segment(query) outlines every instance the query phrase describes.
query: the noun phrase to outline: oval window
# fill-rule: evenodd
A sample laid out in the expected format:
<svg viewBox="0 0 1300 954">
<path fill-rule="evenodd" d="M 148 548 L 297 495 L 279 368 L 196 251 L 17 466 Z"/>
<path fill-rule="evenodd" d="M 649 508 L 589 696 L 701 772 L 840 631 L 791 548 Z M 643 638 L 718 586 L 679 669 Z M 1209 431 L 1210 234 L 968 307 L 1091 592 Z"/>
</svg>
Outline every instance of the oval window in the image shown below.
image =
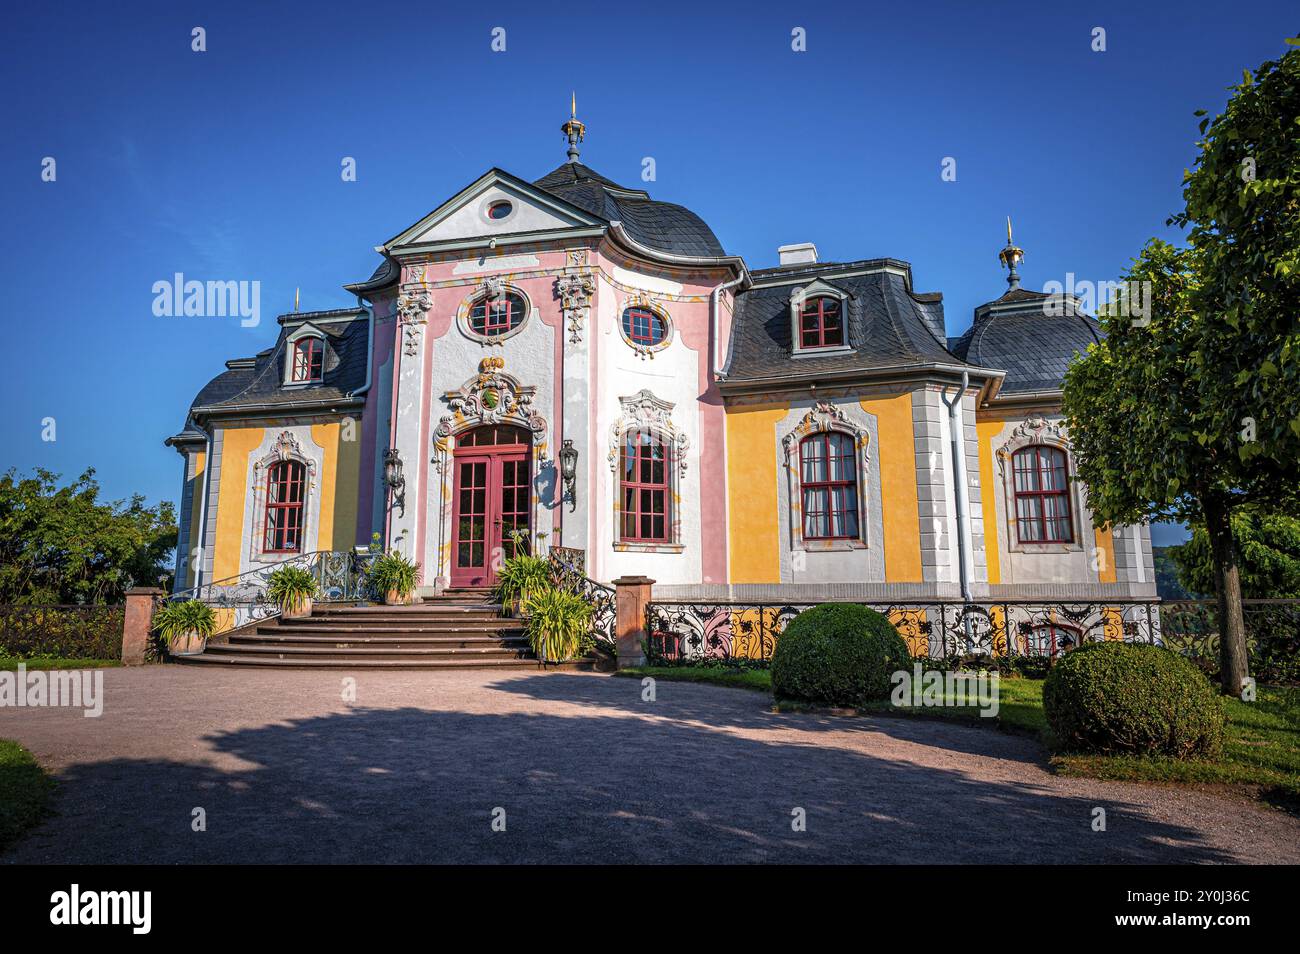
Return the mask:
<svg viewBox="0 0 1300 954">
<path fill-rule="evenodd" d="M 502 335 L 518 327 L 525 317 L 527 307 L 522 296 L 514 293 L 505 293 L 494 299 L 480 298 L 472 307 L 469 317 L 469 327 L 474 333 L 487 337 L 493 337 Z"/>
<path fill-rule="evenodd" d="M 501 200 L 490 203 L 487 209 L 487 217 L 492 220 L 500 220 L 506 218 L 511 212 L 513 208 L 511 201 Z"/>
<path fill-rule="evenodd" d="M 623 312 L 623 330 L 629 341 L 638 346 L 647 347 L 654 347 L 663 343 L 666 337 L 666 326 L 663 318 L 652 310 L 642 307 L 630 307 Z"/>
</svg>

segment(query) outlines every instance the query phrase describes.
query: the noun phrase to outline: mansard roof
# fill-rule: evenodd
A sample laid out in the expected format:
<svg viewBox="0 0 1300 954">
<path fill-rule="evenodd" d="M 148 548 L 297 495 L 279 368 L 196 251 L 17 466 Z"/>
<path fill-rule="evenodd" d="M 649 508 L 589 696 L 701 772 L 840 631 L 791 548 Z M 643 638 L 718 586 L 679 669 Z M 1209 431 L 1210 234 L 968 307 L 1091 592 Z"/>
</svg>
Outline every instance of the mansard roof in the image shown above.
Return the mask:
<svg viewBox="0 0 1300 954">
<path fill-rule="evenodd" d="M 1079 301 L 1071 296 L 1054 295 L 1015 287 L 999 298 L 976 307 L 973 325 L 953 345 L 954 353 L 971 363 L 1007 371 L 999 393 L 1003 397 L 1060 391 L 1067 366 L 1076 354 L 1085 352 L 1090 345 L 1101 340 L 1103 334 L 1097 322 L 1081 311 Z"/>
<path fill-rule="evenodd" d="M 659 251 L 699 257 L 724 256 L 726 252 L 710 228 L 698 215 L 679 205 L 652 200 L 646 191 L 623 187 L 579 162 L 566 162 L 532 184 L 608 222 L 621 221 L 629 236 L 639 243 Z"/>
<path fill-rule="evenodd" d="M 844 263 L 821 263 L 765 269 L 751 272 L 755 286 L 735 296 L 730 359 L 724 373 L 728 384 L 750 382 L 870 372 L 910 365 L 943 366 L 959 371 L 969 366 L 948 350 L 944 329 L 942 296 L 938 293 L 916 293 L 911 290 L 910 265 L 890 258 Z M 790 302 L 792 292 L 817 282 L 828 284 L 848 295 L 847 351 L 818 356 L 806 352 L 795 357 Z"/>
<path fill-rule="evenodd" d="M 276 344 L 252 357 L 228 361 L 226 370 L 207 383 L 193 400 L 183 431 L 167 440 L 169 444 L 183 443 L 202 433 L 196 423 L 200 417 L 264 409 L 288 411 L 298 407 L 314 407 L 350 399 L 365 382 L 369 343 L 369 330 L 365 311 L 352 308 L 323 311 L 290 313 L 276 318 L 281 327 Z M 291 359 L 288 353 L 288 338 L 306 324 L 319 329 L 327 344 L 322 382 L 315 384 L 284 386 L 286 363 Z"/>
</svg>

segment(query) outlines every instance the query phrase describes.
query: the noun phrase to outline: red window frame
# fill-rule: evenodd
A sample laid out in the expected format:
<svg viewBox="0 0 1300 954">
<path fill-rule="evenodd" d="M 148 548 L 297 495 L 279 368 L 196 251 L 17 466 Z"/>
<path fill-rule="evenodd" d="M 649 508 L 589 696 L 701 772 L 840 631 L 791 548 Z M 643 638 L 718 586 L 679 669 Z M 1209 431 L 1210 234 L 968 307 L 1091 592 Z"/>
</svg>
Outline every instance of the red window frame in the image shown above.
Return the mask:
<svg viewBox="0 0 1300 954">
<path fill-rule="evenodd" d="M 307 337 L 296 342 L 294 348 L 292 375 L 292 381 L 296 383 L 305 382 L 319 381 L 323 371 L 323 341 L 317 337 Z"/>
<path fill-rule="evenodd" d="M 800 482 L 803 536 L 805 540 L 834 540 L 855 539 L 860 536 L 856 451 L 854 437 L 840 432 L 830 431 L 807 436 L 800 443 Z M 810 468 L 820 462 L 823 466 L 824 478 L 808 480 Z M 821 448 L 820 459 L 808 452 L 814 448 Z M 814 532 L 819 521 L 828 532 Z"/>
<path fill-rule="evenodd" d="M 1022 543 L 1041 543 L 1058 544 L 1074 542 L 1072 507 L 1069 490 L 1068 457 L 1062 449 L 1045 445 L 1029 445 L 1012 454 L 1012 477 L 1018 541 Z M 1026 527 L 1033 528 L 1034 536 L 1026 537 Z M 1049 536 L 1049 527 L 1056 527 L 1056 532 Z"/>
<path fill-rule="evenodd" d="M 666 338 L 667 326 L 663 318 L 651 309 L 635 306 L 625 309 L 623 316 L 623 329 L 629 340 L 638 345 L 652 347 L 661 344 Z"/>
<path fill-rule="evenodd" d="M 800 310 L 799 327 L 800 349 L 812 349 L 839 346 L 844 344 L 843 310 L 841 300 L 827 296 L 817 296 L 806 300 Z"/>
<path fill-rule="evenodd" d="M 620 541 L 636 543 L 671 543 L 669 470 L 670 458 L 668 446 L 658 435 L 644 431 L 630 431 L 623 439 L 620 455 L 620 498 L 622 505 L 620 516 Z"/>
<path fill-rule="evenodd" d="M 264 521 L 264 543 L 263 552 L 276 553 L 290 553 L 301 552 L 304 528 L 305 492 L 306 467 L 301 462 L 289 460 L 276 462 L 268 469 Z"/>
<path fill-rule="evenodd" d="M 505 293 L 494 299 L 481 298 L 472 306 L 469 318 L 469 326 L 474 333 L 487 337 L 499 336 L 512 330 L 522 322 L 526 312 L 526 304 L 520 295 L 513 293 Z"/>
</svg>

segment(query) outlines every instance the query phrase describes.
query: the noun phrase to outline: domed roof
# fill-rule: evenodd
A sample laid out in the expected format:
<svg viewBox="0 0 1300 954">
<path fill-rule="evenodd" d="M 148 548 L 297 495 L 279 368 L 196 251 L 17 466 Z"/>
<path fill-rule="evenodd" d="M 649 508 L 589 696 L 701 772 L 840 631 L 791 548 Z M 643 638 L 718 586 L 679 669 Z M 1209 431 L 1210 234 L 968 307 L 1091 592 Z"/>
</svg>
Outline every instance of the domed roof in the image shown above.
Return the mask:
<svg viewBox="0 0 1300 954">
<path fill-rule="evenodd" d="M 1076 298 L 1029 291 L 1018 287 L 1010 290 L 1000 298 L 977 307 L 972 327 L 952 345 L 952 352 L 972 364 L 1007 371 L 1000 393 L 1008 395 L 1061 389 L 1065 371 L 1072 359 L 1104 336 L 1096 321 L 1081 311 Z"/>
<path fill-rule="evenodd" d="M 679 205 L 652 200 L 645 191 L 623 187 L 575 160 L 563 164 L 532 184 L 559 198 L 607 221 L 621 221 L 628 235 L 639 243 L 660 251 L 696 257 L 722 256 L 726 253 L 711 229 L 698 215 Z"/>
</svg>

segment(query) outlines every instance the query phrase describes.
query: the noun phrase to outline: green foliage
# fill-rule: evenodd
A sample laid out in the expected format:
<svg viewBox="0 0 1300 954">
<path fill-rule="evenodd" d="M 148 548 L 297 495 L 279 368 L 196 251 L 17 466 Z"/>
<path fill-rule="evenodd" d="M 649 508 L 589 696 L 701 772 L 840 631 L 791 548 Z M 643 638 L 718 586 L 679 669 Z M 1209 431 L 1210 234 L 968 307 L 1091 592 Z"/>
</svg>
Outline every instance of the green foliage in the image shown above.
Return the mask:
<svg viewBox="0 0 1300 954">
<path fill-rule="evenodd" d="M 48 811 L 48 805 L 54 791 L 54 783 L 29 752 L 12 740 L 0 739 L 0 854 L 24 832 L 35 827 Z"/>
<path fill-rule="evenodd" d="M 378 597 L 383 598 L 390 592 L 395 592 L 398 598 L 404 600 L 412 595 L 419 584 L 421 573 L 419 564 L 409 560 L 400 553 L 395 550 L 378 558 L 372 565 L 367 575 L 368 582 L 372 590 Z"/>
<path fill-rule="evenodd" d="M 210 637 L 215 628 L 215 616 L 210 606 L 199 600 L 170 601 L 156 612 L 153 618 L 153 627 L 166 641 L 173 642 L 179 637 L 192 632 L 203 638 Z"/>
<path fill-rule="evenodd" d="M 1059 742 L 1067 749 L 1110 754 L 1162 755 L 1181 759 L 1218 757 L 1222 749 L 1225 725 L 1223 704 L 1210 684 L 1191 662 L 1160 646 L 1116 642 L 1091 643 L 1069 653 L 1052 668 L 1044 685 L 1043 700 L 1046 717 Z"/>
<path fill-rule="evenodd" d="M 526 630 L 532 649 L 542 661 L 557 662 L 576 657 L 594 648 L 592 629 L 593 607 L 579 595 L 549 585 L 532 594 L 522 605 L 526 616 Z"/>
<path fill-rule="evenodd" d="M 525 603 L 533 596 L 552 586 L 552 577 L 550 565 L 547 559 L 519 552 L 514 556 L 506 559 L 497 574 L 496 590 L 495 594 L 504 611 L 509 611 L 515 602 Z"/>
<path fill-rule="evenodd" d="M 63 607 L 19 605 L 0 606 L 0 659 L 47 659 L 120 658 L 124 615 L 123 606 L 90 605 Z"/>
<path fill-rule="evenodd" d="M 0 478 L 0 604 L 117 603 L 131 586 L 168 586 L 170 575 L 165 567 L 174 552 L 177 534 L 173 505 L 167 501 L 148 508 L 139 494 L 126 501 L 102 502 L 92 468 L 67 486 L 59 487 L 59 475 L 38 468 L 31 477 L 17 477 L 12 469 Z"/>
<path fill-rule="evenodd" d="M 906 645 L 888 618 L 866 607 L 854 604 L 826 603 L 802 612 L 786 626 L 777 643 L 772 662 L 772 685 L 776 699 L 788 699 L 830 706 L 858 706 L 889 696 L 891 673 L 910 667 L 911 661 Z"/>
<path fill-rule="evenodd" d="M 1194 592 L 1188 590 L 1180 575 L 1179 570 L 1171 551 L 1176 548 L 1165 546 L 1153 546 L 1152 551 L 1157 595 L 1164 600 L 1185 600 L 1194 598 Z"/>
<path fill-rule="evenodd" d="M 268 577 L 267 590 L 267 597 L 278 605 L 283 613 L 302 606 L 305 600 L 314 598 L 318 592 L 318 586 L 315 576 L 307 569 L 291 565 L 285 565 L 274 569 Z"/>
<path fill-rule="evenodd" d="M 1300 519 L 1256 508 L 1239 511 L 1232 519 L 1232 529 L 1238 552 L 1243 598 L 1266 599 L 1300 598 Z M 1177 566 L 1180 579 L 1192 592 L 1213 593 L 1215 588 L 1211 548 L 1205 527 L 1194 527 L 1191 540 L 1170 549 L 1170 555 Z"/>
</svg>

